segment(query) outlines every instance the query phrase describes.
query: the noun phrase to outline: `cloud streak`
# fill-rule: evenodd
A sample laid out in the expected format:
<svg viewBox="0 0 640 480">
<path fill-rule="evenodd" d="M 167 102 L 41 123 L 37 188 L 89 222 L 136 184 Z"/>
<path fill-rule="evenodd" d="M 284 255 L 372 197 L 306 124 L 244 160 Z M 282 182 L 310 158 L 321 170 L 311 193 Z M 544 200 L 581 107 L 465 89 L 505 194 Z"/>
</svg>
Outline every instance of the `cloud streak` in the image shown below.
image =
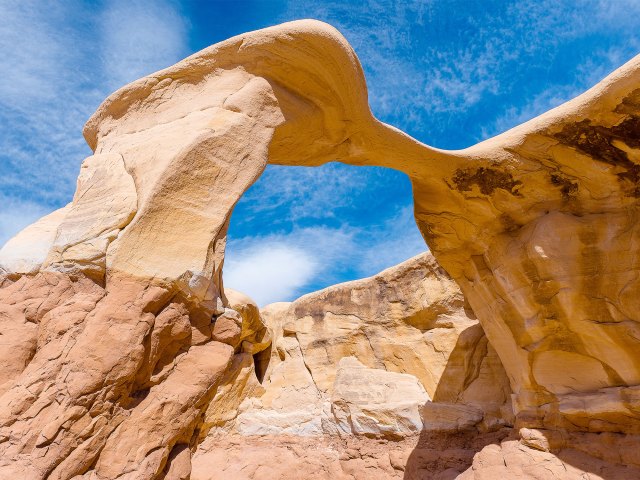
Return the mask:
<svg viewBox="0 0 640 480">
<path fill-rule="evenodd" d="M 394 215 L 381 221 L 360 225 L 343 224 L 337 227 L 317 227 L 296 228 L 288 232 L 230 238 L 227 247 L 224 275 L 225 286 L 239 290 L 253 298 L 262 306 L 272 302 L 293 300 L 305 292 L 315 290 L 350 279 L 367 277 L 403 261 L 427 249 L 413 219 L 412 207 L 404 207 L 397 210 Z"/>
<path fill-rule="evenodd" d="M 318 266 L 315 259 L 304 250 L 286 243 L 273 242 L 247 247 L 245 251 L 229 256 L 225 265 L 225 285 L 250 294 L 251 298 L 261 306 L 271 303 L 280 299 L 287 300 L 295 297 L 303 287 L 310 283 L 316 273 Z"/>
<path fill-rule="evenodd" d="M 160 1 L 122 0 L 113 0 L 107 4 L 100 23 L 101 57 L 109 88 L 114 90 L 136 79 L 171 65 L 188 54 L 187 41 L 187 21 L 171 3 Z"/>
<path fill-rule="evenodd" d="M 384 121 L 393 124 L 426 142 L 441 148 L 460 148 L 468 146 L 481 138 L 484 131 L 509 109 L 521 109 L 537 96 L 545 96 L 543 89 L 555 86 L 564 87 L 573 83 L 562 70 L 563 65 L 573 69 L 576 63 L 585 65 L 590 61 L 601 69 L 603 58 L 598 51 L 612 46 L 618 50 L 615 62 L 605 62 L 607 73 L 637 53 L 637 19 L 640 15 L 640 3 L 632 0 L 609 1 L 591 0 L 560 2 L 553 0 L 525 0 L 487 3 L 452 0 L 445 2 L 414 0 L 399 2 L 388 0 L 369 0 L 355 4 L 336 1 L 318 2 L 297 0 L 291 1 L 283 18 L 318 18 L 334 25 L 346 36 L 362 61 L 369 87 L 369 97 L 373 112 Z M 593 75 L 572 86 L 581 91 L 591 86 L 598 75 Z"/>
<path fill-rule="evenodd" d="M 161 1 L 106 1 L 100 11 L 80 1 L 43 3 L 32 0 L 6 0 L 0 3 L 0 50 L 4 53 L 0 58 L 0 123 L 0 190 L 7 199 L 2 207 L 4 236 L 16 234 L 23 222 L 7 220 L 36 211 L 46 213 L 67 203 L 72 197 L 80 162 L 91 153 L 82 136 L 82 127 L 93 111 L 111 91 L 136 78 L 172 64 L 187 53 L 186 23 L 172 3 Z"/>
<path fill-rule="evenodd" d="M 29 225 L 48 213 L 47 209 L 36 203 L 17 200 L 13 198 L 7 198 L 0 195 L 0 204 L 4 205 L 0 213 L 0 248 L 16 233 Z"/>
</svg>

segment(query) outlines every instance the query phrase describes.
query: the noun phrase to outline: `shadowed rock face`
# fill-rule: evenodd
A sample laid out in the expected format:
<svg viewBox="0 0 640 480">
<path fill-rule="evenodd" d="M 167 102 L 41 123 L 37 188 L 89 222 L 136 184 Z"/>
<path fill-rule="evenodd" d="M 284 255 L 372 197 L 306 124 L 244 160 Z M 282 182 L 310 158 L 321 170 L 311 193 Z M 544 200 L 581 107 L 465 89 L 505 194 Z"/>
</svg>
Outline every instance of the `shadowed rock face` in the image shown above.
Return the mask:
<svg viewBox="0 0 640 480">
<path fill-rule="evenodd" d="M 318 21 L 300 21 L 238 36 L 204 50 L 167 69 L 134 82 L 111 95 L 86 124 L 84 136 L 95 153 L 82 166 L 73 203 L 24 230 L 0 251 L 0 322 L 7 327 L 10 348 L 1 348 L 0 412 L 0 478 L 184 478 L 189 452 L 201 437 L 200 430 L 218 385 L 229 385 L 230 366 L 251 360 L 269 345 L 268 331 L 248 302 L 225 297 L 221 277 L 227 226 L 233 206 L 269 162 L 286 165 L 320 165 L 332 159 L 355 165 L 379 165 L 404 171 L 412 179 L 417 223 L 437 261 L 459 285 L 502 363 L 510 382 L 517 424 L 565 446 L 569 434 L 610 435 L 607 441 L 640 432 L 640 228 L 638 203 L 640 170 L 640 57 L 636 57 L 583 95 L 504 134 L 464 150 L 452 152 L 433 149 L 374 119 L 369 110 L 364 76 L 354 52 L 338 31 Z"/>
</svg>

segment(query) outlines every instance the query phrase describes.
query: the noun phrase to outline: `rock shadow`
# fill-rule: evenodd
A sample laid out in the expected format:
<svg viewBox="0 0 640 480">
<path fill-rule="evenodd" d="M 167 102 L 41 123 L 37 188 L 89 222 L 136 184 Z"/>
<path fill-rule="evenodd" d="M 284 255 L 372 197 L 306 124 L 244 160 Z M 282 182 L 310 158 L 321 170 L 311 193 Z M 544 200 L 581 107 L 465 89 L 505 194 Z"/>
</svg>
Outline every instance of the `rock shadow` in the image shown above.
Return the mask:
<svg viewBox="0 0 640 480">
<path fill-rule="evenodd" d="M 409 456 L 406 464 L 403 479 L 408 480 L 452 480 L 456 478 L 472 465 L 474 455 L 488 445 L 493 444 L 499 444 L 504 439 L 510 436 L 512 432 L 512 428 L 503 428 L 497 431 L 482 433 L 474 428 L 452 432 L 438 432 L 423 430 L 420 435 L 416 446 Z"/>
<path fill-rule="evenodd" d="M 495 353 L 489 345 L 480 325 L 474 325 L 461 333 L 447 363 L 431 402 L 422 408 L 423 426 L 416 445 L 407 458 L 403 478 L 407 480 L 453 480 L 467 472 L 462 478 L 471 480 L 477 477 L 469 471 L 477 454 L 476 464 L 481 468 L 481 478 L 508 479 L 512 478 L 533 479 L 545 478 L 575 480 L 594 477 L 606 480 L 621 480 L 640 479 L 640 436 L 616 433 L 556 432 L 544 430 L 522 430 L 524 440 L 520 439 L 519 429 L 513 428 L 513 416 L 509 418 L 510 402 L 506 401 L 503 405 L 496 404 L 472 405 L 465 403 L 464 391 L 473 387 L 475 381 L 481 378 L 483 390 L 490 387 L 486 377 L 489 360 Z M 478 396 L 470 395 L 475 400 Z"/>
</svg>

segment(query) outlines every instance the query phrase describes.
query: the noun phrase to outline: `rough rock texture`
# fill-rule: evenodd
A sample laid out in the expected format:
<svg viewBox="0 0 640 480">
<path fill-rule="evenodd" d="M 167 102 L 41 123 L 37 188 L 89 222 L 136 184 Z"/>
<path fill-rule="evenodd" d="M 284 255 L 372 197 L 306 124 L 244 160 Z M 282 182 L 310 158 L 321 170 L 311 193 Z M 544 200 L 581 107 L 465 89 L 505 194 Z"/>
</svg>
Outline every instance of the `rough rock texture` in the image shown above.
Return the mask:
<svg viewBox="0 0 640 480">
<path fill-rule="evenodd" d="M 261 311 L 273 335 L 271 358 L 259 388 L 253 383 L 248 383 L 247 398 L 241 402 L 233 430 L 248 435 L 265 434 L 312 435 L 344 433 L 383 437 L 400 437 L 419 433 L 422 429 L 422 418 L 428 418 L 428 428 L 456 430 L 458 420 L 470 428 L 485 419 L 485 429 L 510 421 L 510 389 L 504 370 L 478 324 L 465 309 L 464 299 L 458 287 L 427 252 L 370 278 L 337 285 L 305 296 L 291 303 L 271 304 Z"/>
<path fill-rule="evenodd" d="M 504 430 L 486 433 L 429 434 L 393 442 L 358 438 L 268 436 L 219 436 L 206 438 L 194 456 L 191 476 L 193 480 L 257 479 L 262 478 L 288 480 L 293 478 L 363 480 L 403 479 L 408 480 L 494 480 L 498 479 L 573 480 L 628 480 L 640 478 L 640 469 L 627 463 L 636 462 L 637 448 L 631 448 L 632 444 L 637 445 L 638 438 L 631 439 L 625 455 L 609 455 L 606 460 L 573 448 L 564 448 L 551 453 L 528 447 Z"/>
<path fill-rule="evenodd" d="M 300 21 L 238 36 L 201 51 L 171 67 L 127 85 L 109 97 L 87 123 L 83 134 L 95 154 L 84 161 L 72 204 L 27 228 L 0 251 L 0 319 L 1 325 L 0 478 L 186 478 L 192 454 L 209 430 L 243 407 L 226 398 L 227 407 L 215 407 L 215 399 L 251 384 L 251 369 L 264 378 L 271 338 L 251 306 L 235 308 L 223 291 L 221 276 L 228 219 L 237 200 L 269 163 L 315 166 L 334 160 L 356 165 L 380 165 L 406 172 L 413 184 L 416 220 L 436 260 L 458 284 L 481 325 L 472 338 L 486 338 L 498 356 L 475 362 L 480 377 L 493 375 L 500 359 L 511 385 L 516 424 L 527 447 L 504 444 L 478 456 L 472 470 L 477 477 L 493 463 L 517 456 L 509 475 L 552 478 L 553 472 L 521 467 L 531 459 L 536 465 L 552 457 L 531 454 L 531 445 L 549 445 L 550 456 L 593 474 L 614 478 L 618 467 L 596 467 L 563 452 L 569 444 L 603 462 L 638 464 L 627 443 L 640 431 L 640 230 L 640 56 L 630 61 L 583 95 L 508 132 L 464 150 L 452 152 L 433 149 L 376 120 L 370 113 L 364 76 L 354 51 L 335 29 L 318 21 Z M 339 358 L 352 355 L 368 368 L 416 376 L 432 400 L 423 418 L 449 419 L 441 427 L 466 426 L 486 410 L 461 408 L 483 397 L 483 388 L 459 390 L 460 375 L 438 363 L 400 354 L 406 363 L 392 361 L 388 347 L 375 346 L 348 354 L 305 343 L 318 311 L 302 315 L 294 335 L 271 333 L 288 366 L 309 358 L 310 378 L 319 394 L 326 394 Z M 330 309 L 320 311 L 328 330 L 316 332 L 319 339 L 332 337 Z M 347 314 L 336 323 L 349 332 L 354 319 Z M 330 364 L 335 368 L 323 376 L 310 367 Z M 394 319 L 395 304 L 389 301 L 386 312 Z M 448 390 L 439 403 L 441 382 Z M 493 412 L 497 424 L 508 419 Z M 299 395 L 314 395 L 310 385 Z M 447 357 L 455 364 L 455 349 Z"/>
</svg>

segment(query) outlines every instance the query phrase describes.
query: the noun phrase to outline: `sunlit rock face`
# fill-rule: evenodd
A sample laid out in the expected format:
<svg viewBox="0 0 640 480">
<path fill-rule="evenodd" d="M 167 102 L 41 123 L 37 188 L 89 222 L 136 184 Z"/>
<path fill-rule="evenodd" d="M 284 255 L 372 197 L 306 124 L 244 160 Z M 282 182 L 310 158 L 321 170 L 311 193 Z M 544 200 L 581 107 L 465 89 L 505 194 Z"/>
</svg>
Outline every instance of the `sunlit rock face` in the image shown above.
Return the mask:
<svg viewBox="0 0 640 480">
<path fill-rule="evenodd" d="M 638 401 L 640 377 L 640 356 L 638 352 L 640 309 L 640 286 L 638 184 L 640 141 L 640 90 L 638 82 L 640 59 L 636 58 L 579 98 L 502 135 L 458 153 L 469 160 L 441 179 L 446 187 L 427 194 L 429 181 L 414 178 L 416 218 L 439 263 L 457 280 L 503 362 L 514 390 L 514 408 L 521 424 L 538 428 L 639 433 Z"/>
<path fill-rule="evenodd" d="M 465 442 L 470 438 L 504 438 L 512 421 L 509 383 L 503 368 L 473 314 L 468 311 L 459 288 L 427 252 L 370 278 L 341 284 L 307 295 L 291 303 L 277 303 L 263 307 L 261 314 L 272 335 L 271 352 L 263 375 L 257 375 L 260 366 L 246 358 L 239 359 L 211 404 L 200 432 L 207 435 L 193 456 L 193 478 L 209 478 L 215 464 L 230 478 L 243 478 L 240 471 L 262 469 L 269 454 L 285 456 L 288 467 L 311 472 L 326 462 L 318 478 L 365 478 L 373 472 L 381 478 L 403 478 L 406 465 L 418 465 L 409 457 L 429 452 L 419 441 L 425 436 L 449 456 L 458 448 L 458 459 L 450 459 L 450 467 L 463 471 L 470 465 L 474 452 Z M 314 442 L 314 458 L 299 453 L 283 455 L 292 444 L 301 452 Z M 422 466 L 425 475 L 437 474 L 443 467 L 432 461 Z M 225 443 L 223 453 L 212 446 Z M 340 450 L 351 451 L 346 457 Z"/>
<path fill-rule="evenodd" d="M 370 113 L 364 76 L 355 53 L 335 28 L 309 19 L 245 34 L 205 49 L 171 67 L 127 85 L 109 97 L 86 124 L 84 135 L 94 154 L 83 162 L 73 202 L 24 230 L 0 250 L 0 478 L 103 479 L 217 478 L 206 465 L 229 465 L 227 478 L 257 478 L 271 467 L 273 476 L 292 479 L 291 472 L 325 472 L 317 478 L 365 478 L 362 472 L 418 478 L 444 474 L 443 478 L 548 477 L 591 472 L 606 478 L 637 478 L 637 436 L 640 432 L 640 260 L 639 249 L 640 147 L 640 57 L 636 57 L 583 95 L 515 129 L 462 151 L 434 150 L 376 119 Z M 366 281 L 317 292 L 287 305 L 272 305 L 261 313 L 249 298 L 223 289 L 222 274 L 227 225 L 235 203 L 269 163 L 312 166 L 335 160 L 351 164 L 384 166 L 404 172 L 412 179 L 417 223 L 434 257 L 421 257 Z M 235 435 L 247 440 L 249 469 L 234 470 L 222 452 L 234 452 Z M 263 434 L 288 436 L 265 453 Z M 217 441 L 213 433 L 227 429 L 234 437 Z"/>
<path fill-rule="evenodd" d="M 262 314 L 273 335 L 271 360 L 263 386 L 265 394 L 252 400 L 253 405 L 262 405 L 259 416 L 272 409 L 281 414 L 284 403 L 300 415 L 306 414 L 316 433 L 339 431 L 377 437 L 407 436 L 422 431 L 424 417 L 426 428 L 441 421 L 431 401 L 444 405 L 467 404 L 474 417 L 470 427 L 486 419 L 484 428 L 493 428 L 505 418 L 503 411 L 510 412 L 510 388 L 503 368 L 477 321 L 466 307 L 460 289 L 429 254 L 423 254 L 370 278 L 338 285 L 305 296 L 291 303 L 276 303 L 263 308 Z M 239 417 L 240 429 L 257 428 L 252 408 Z M 317 405 L 313 414 L 308 405 Z M 298 398 L 299 391 L 305 398 Z"/>
</svg>

